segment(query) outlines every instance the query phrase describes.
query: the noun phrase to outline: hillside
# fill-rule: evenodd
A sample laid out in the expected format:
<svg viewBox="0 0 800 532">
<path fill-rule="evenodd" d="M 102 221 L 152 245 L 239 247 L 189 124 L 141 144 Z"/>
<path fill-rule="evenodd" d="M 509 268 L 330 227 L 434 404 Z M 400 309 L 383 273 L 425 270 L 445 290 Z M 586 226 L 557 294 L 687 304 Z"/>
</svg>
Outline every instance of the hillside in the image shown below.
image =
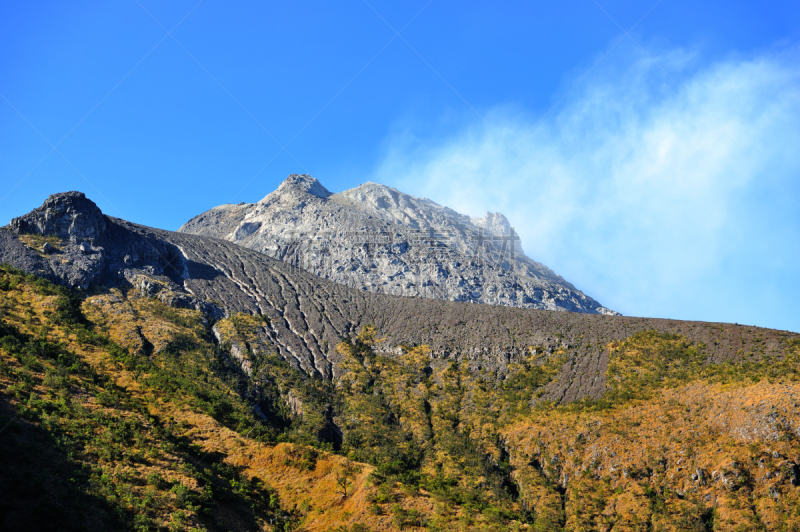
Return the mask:
<svg viewBox="0 0 800 532">
<path fill-rule="evenodd" d="M 427 199 L 410 196 L 390 187 L 370 182 L 334 195 L 309 175 L 290 175 L 277 189 L 255 204 L 221 205 L 195 217 L 182 226 L 178 231 L 228 240 L 295 265 L 319 276 L 354 288 L 378 293 L 518 307 L 617 315 L 584 294 L 544 265 L 528 258 L 505 216 L 500 213 L 488 213 L 483 217 L 469 217 Z"/>
<path fill-rule="evenodd" d="M 350 288 L 326 280 L 268 256 L 222 240 L 149 228 L 103 215 L 94 203 L 78 192 L 51 195 L 42 207 L 13 220 L 9 229 L 0 233 L 0 261 L 56 282 L 79 288 L 93 286 L 132 286 L 148 297 L 156 297 L 168 305 L 201 310 L 210 321 L 238 312 L 262 316 L 265 324 L 255 332 L 250 344 L 254 350 L 273 351 L 296 368 L 326 377 L 336 374 L 340 356 L 334 348 L 342 337 L 351 337 L 366 324 L 374 324 L 388 340 L 380 346 L 385 353 L 396 352 L 402 345 L 430 345 L 433 358 L 464 360 L 502 374 L 508 365 L 527 355 L 535 347 L 550 352 L 563 347 L 566 353 L 559 379 L 547 393 L 547 399 L 568 400 L 598 396 L 603 390 L 608 343 L 650 329 L 683 335 L 702 348 L 711 362 L 734 360 L 751 354 L 779 355 L 788 333 L 745 326 L 525 309 L 376 294 Z M 41 251 L 46 240 L 50 249 Z"/>
<path fill-rule="evenodd" d="M 50 196 L 43 206 L 0 230 L 0 262 L 14 265 L 0 268 L 0 524 L 4 530 L 57 529 L 96 530 L 421 530 L 800 530 L 800 335 L 755 327 L 512 308 L 375 294 L 343 286 L 226 241 L 148 228 L 105 216 L 79 192 Z"/>
<path fill-rule="evenodd" d="M 555 374 L 557 354 L 544 362 L 532 357 L 511 368 L 501 384 L 493 375 L 456 362 L 437 367 L 424 346 L 409 349 L 399 358 L 386 358 L 373 352 L 380 339 L 367 327 L 355 341 L 339 344 L 347 371 L 337 385 L 302 375 L 272 355 L 256 356 L 247 373 L 236 362 L 231 341 L 243 342 L 256 326 L 251 316 L 238 314 L 216 323 L 230 338 L 219 344 L 206 331 L 201 311 L 171 308 L 132 289 L 92 292 L 83 300 L 41 279 L 4 268 L 1 272 L 0 396 L 2 400 L 0 451 L 0 521 L 4 530 L 58 529 L 215 530 L 439 530 L 456 526 L 463 530 L 793 530 L 800 528 L 800 458 L 797 454 L 800 431 L 800 340 L 791 340 L 782 359 L 736 364 L 702 364 L 699 352 L 679 336 L 648 332 L 610 346 L 609 389 L 602 400 L 559 405 L 530 401 Z M 146 351 L 140 351 L 137 337 L 153 339 Z"/>
</svg>

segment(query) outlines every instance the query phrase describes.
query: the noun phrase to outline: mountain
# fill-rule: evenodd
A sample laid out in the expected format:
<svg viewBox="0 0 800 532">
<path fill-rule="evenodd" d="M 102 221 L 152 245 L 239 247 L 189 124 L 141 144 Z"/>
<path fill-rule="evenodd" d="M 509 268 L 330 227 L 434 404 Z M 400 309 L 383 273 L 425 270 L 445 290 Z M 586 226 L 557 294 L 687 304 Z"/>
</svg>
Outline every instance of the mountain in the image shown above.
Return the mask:
<svg viewBox="0 0 800 532">
<path fill-rule="evenodd" d="M 518 307 L 616 315 L 545 266 L 528 258 L 523 251 L 518 237 L 502 213 L 488 213 L 483 217 L 469 217 L 427 199 L 410 196 L 390 187 L 370 182 L 340 193 L 331 193 L 314 178 L 307 175 L 290 175 L 277 189 L 255 204 L 221 205 L 195 217 L 182 226 L 178 231 L 227 240 L 295 265 L 326 279 L 371 292 Z"/>
<path fill-rule="evenodd" d="M 474 360 L 476 365 L 502 373 L 508 365 L 525 357 L 534 345 L 550 352 L 564 348 L 568 353 L 558 381 L 544 396 L 551 400 L 597 398 L 603 393 L 605 382 L 601 374 L 606 361 L 605 345 L 649 329 L 684 335 L 693 342 L 705 345 L 710 361 L 736 360 L 754 348 L 756 327 L 568 312 L 555 312 L 381 294 L 350 288 L 231 242 L 208 237 L 149 228 L 104 215 L 97 206 L 78 191 L 50 196 L 40 208 L 11 221 L 8 231 L 0 231 L 0 261 L 61 284 L 86 289 L 92 286 L 131 286 L 147 297 L 156 297 L 172 307 L 192 308 L 203 312 L 211 321 L 238 313 L 262 316 L 265 322 L 257 331 L 251 346 L 260 352 L 274 352 L 300 370 L 328 378 L 337 375 L 340 356 L 334 348 L 342 337 L 351 337 L 367 323 L 376 326 L 387 339 L 379 348 L 390 354 L 404 345 L 429 345 L 436 360 Z M 771 331 L 758 347 L 770 354 L 781 347 L 780 335 Z"/>
<path fill-rule="evenodd" d="M 0 528 L 4 530 L 280 530 L 352 532 L 461 529 L 469 532 L 512 530 L 797 530 L 800 526 L 800 334 L 746 326 L 540 310 L 379 294 L 350 288 L 224 240 L 150 228 L 107 216 L 80 192 L 50 195 L 42 206 L 0 228 Z"/>
</svg>

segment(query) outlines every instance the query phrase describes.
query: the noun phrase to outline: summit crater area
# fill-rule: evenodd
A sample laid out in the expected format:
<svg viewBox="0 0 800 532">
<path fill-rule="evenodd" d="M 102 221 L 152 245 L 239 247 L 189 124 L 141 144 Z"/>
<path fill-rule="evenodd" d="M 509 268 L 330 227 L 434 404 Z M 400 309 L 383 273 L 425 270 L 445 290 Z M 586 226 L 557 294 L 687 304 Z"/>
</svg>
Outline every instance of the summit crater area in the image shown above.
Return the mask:
<svg viewBox="0 0 800 532">
<path fill-rule="evenodd" d="M 256 203 L 222 204 L 189 220 L 177 231 L 226 240 L 283 261 L 323 278 L 367 292 L 514 307 L 613 315 L 619 315 L 582 292 L 548 267 L 529 258 L 523 251 L 519 237 L 503 214 L 487 212 L 484 217 L 470 217 L 427 199 L 412 196 L 385 185 L 369 182 L 339 193 L 331 193 L 315 177 L 292 174 L 274 191 Z"/>
</svg>

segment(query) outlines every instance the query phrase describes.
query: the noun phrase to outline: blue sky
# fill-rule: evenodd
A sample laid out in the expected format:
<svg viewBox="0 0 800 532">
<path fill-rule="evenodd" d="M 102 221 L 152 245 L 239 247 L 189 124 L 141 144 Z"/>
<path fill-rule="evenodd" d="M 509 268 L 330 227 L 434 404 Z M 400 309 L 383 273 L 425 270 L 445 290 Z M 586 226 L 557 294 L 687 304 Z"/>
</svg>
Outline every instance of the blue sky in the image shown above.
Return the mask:
<svg viewBox="0 0 800 532">
<path fill-rule="evenodd" d="M 40 204 L 48 193 L 82 189 L 109 215 L 172 230 L 196 214 L 220 203 L 259 200 L 291 173 L 309 172 L 335 192 L 371 179 L 474 215 L 503 211 L 522 236 L 525 251 L 610 308 L 632 315 L 734 322 L 800 331 L 800 60 L 800 5 L 791 2 L 587 1 L 535 3 L 422 2 L 363 2 L 230 3 L 213 0 L 162 3 L 129 1 L 0 3 L 0 225 Z"/>
</svg>

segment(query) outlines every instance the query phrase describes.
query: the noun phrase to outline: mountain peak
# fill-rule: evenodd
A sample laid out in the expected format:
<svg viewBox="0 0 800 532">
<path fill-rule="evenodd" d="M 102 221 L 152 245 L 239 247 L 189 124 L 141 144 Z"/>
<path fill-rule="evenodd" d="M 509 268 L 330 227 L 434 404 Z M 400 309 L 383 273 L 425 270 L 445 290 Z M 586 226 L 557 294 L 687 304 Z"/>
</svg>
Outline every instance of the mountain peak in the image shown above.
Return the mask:
<svg viewBox="0 0 800 532">
<path fill-rule="evenodd" d="M 301 191 L 324 199 L 332 195 L 317 179 L 307 174 L 291 174 L 282 182 L 277 191 L 285 191 L 288 189 L 300 190 Z"/>
<path fill-rule="evenodd" d="M 406 296 L 431 297 L 456 301 L 469 301 L 510 306 L 614 314 L 545 266 L 525 256 L 517 234 L 512 235 L 509 220 L 500 213 L 490 213 L 474 219 L 425 198 L 412 196 L 386 185 L 369 182 L 333 195 L 311 176 L 294 174 L 257 204 L 239 209 L 229 206 L 197 216 L 182 226 L 179 231 L 225 239 L 298 266 L 316 275 L 362 290 Z M 314 201 L 311 194 L 327 201 Z"/>
<path fill-rule="evenodd" d="M 11 220 L 10 227 L 17 233 L 32 233 L 50 236 L 57 236 L 63 240 L 68 240 L 73 242 L 84 241 L 92 242 L 101 236 L 107 226 L 105 216 L 96 204 L 79 191 L 69 191 L 50 195 L 41 206 L 27 214 Z"/>
<path fill-rule="evenodd" d="M 501 212 L 487 212 L 483 217 L 471 217 L 472 223 L 478 227 L 482 227 L 497 235 L 508 235 L 511 228 L 510 222 Z"/>
</svg>

